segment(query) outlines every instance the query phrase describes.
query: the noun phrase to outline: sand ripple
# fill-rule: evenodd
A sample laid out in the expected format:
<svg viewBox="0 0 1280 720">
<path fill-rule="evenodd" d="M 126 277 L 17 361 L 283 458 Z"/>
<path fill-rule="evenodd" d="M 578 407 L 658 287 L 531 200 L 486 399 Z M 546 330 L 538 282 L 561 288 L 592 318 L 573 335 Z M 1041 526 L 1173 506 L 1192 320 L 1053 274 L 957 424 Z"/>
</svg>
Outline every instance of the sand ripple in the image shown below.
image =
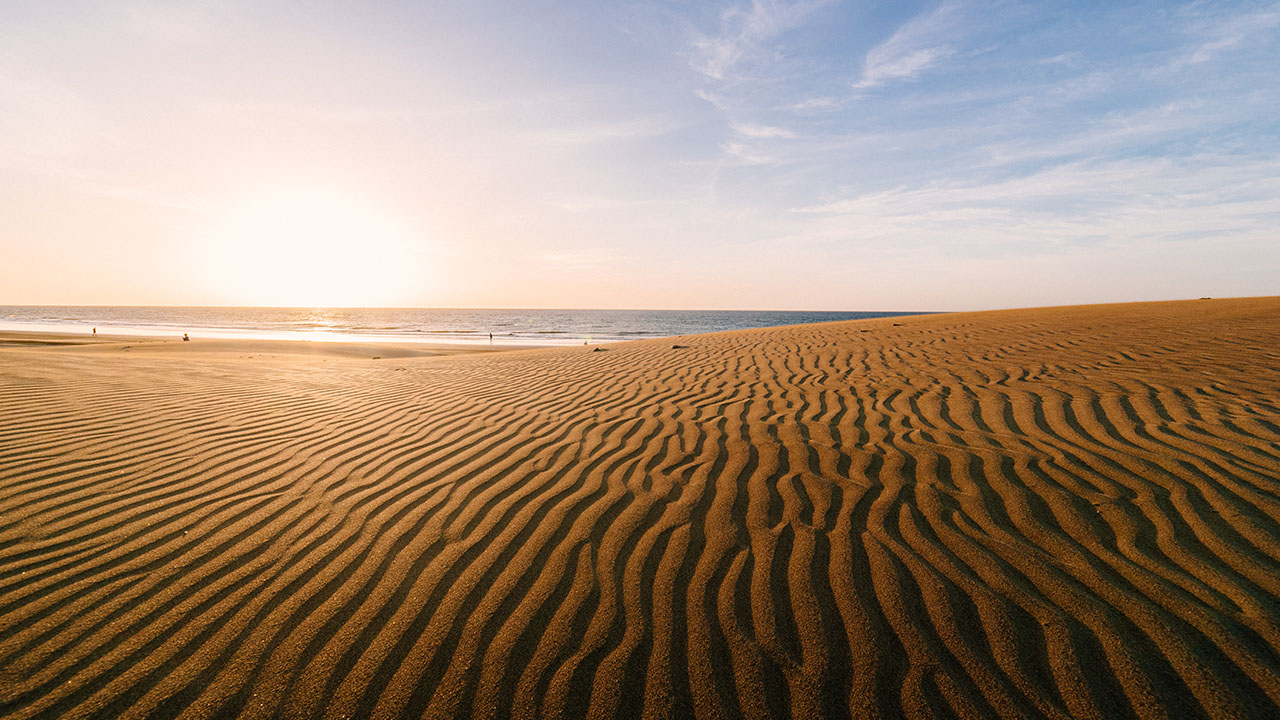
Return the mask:
<svg viewBox="0 0 1280 720">
<path fill-rule="evenodd" d="M 0 715 L 7 717 L 752 717 L 1280 717 L 1280 300 L 1217 301 L 934 316 L 728 333 L 613 346 L 421 359 L 263 358 L 26 348 L 0 351 Z"/>
</svg>

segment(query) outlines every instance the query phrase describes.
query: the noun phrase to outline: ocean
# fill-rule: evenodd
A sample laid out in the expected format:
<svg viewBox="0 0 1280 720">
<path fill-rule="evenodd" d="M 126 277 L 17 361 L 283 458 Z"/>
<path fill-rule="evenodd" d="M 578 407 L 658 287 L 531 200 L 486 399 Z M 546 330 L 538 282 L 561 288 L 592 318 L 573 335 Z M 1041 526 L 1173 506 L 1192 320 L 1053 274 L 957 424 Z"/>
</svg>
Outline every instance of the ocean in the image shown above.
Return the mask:
<svg viewBox="0 0 1280 720">
<path fill-rule="evenodd" d="M 795 324 L 920 314 L 913 312 L 812 311 L 730 311 L 668 310 L 315 308 L 44 306 L 0 306 L 0 330 L 88 333 L 96 326 L 98 333 L 178 337 L 185 333 L 206 337 L 338 341 L 408 341 L 463 344 L 488 343 L 491 332 L 494 344 L 545 345 L 580 345 Z"/>
</svg>

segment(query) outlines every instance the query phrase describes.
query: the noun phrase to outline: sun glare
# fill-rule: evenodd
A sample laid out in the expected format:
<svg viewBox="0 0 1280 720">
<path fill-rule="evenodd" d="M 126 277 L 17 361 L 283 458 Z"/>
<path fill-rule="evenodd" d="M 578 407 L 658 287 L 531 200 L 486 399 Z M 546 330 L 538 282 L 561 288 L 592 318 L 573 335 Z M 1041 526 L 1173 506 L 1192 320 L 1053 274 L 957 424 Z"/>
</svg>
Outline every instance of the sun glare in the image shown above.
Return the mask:
<svg viewBox="0 0 1280 720">
<path fill-rule="evenodd" d="M 390 306 L 412 304 L 413 289 L 424 281 L 408 230 L 388 213 L 351 195 L 326 189 L 295 188 L 260 193 L 230 208 L 212 230 L 203 244 L 202 266 L 213 293 L 225 304 L 329 307 L 350 306 Z"/>
</svg>

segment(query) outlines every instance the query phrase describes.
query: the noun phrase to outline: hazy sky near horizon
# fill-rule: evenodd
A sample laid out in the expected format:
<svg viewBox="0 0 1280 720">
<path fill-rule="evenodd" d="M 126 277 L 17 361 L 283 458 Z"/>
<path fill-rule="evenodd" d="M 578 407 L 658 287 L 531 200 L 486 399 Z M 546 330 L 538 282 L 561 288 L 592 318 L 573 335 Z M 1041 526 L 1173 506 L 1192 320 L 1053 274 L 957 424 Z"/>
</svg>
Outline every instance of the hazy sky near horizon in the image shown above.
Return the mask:
<svg viewBox="0 0 1280 720">
<path fill-rule="evenodd" d="M 97 2 L 5 2 L 0 24 L 0 304 L 382 305 L 441 307 L 960 309 L 1280 293 L 1280 2 L 683 2 Z"/>
</svg>

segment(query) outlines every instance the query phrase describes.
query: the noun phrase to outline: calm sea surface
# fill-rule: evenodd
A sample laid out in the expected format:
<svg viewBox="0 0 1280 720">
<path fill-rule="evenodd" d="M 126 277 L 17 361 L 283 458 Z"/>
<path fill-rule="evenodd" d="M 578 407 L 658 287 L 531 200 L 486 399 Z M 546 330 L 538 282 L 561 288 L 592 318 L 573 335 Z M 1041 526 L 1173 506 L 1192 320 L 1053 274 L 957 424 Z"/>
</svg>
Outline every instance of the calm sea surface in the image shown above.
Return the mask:
<svg viewBox="0 0 1280 720">
<path fill-rule="evenodd" d="M 100 334 L 175 336 L 181 335 L 277 339 L 467 343 L 488 343 L 491 332 L 495 344 L 560 345 L 607 342 L 826 321 L 898 316 L 907 312 L 706 311 L 421 309 L 142 307 L 0 306 L 0 329 L 89 333 L 95 326 Z"/>
</svg>

